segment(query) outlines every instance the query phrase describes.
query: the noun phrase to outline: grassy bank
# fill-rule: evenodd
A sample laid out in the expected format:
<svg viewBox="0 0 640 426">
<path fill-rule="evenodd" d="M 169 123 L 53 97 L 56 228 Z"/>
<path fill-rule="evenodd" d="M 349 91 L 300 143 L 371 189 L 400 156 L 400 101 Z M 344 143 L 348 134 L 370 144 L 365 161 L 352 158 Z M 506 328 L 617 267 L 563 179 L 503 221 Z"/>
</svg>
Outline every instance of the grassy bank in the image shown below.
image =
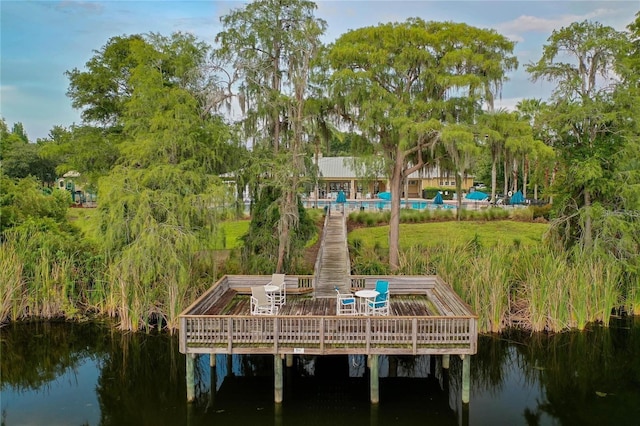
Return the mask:
<svg viewBox="0 0 640 426">
<path fill-rule="evenodd" d="M 624 279 L 617 264 L 609 259 L 589 253 L 556 251 L 543 242 L 543 236 L 548 226 L 544 224 L 507 221 L 481 222 L 450 222 L 423 223 L 401 226 L 400 261 L 398 273 L 407 275 L 436 274 L 442 277 L 472 308 L 479 316 L 479 331 L 484 332 L 500 332 L 513 327 L 534 331 L 556 332 L 571 329 L 583 329 L 592 321 L 608 325 L 612 308 L 624 305 L 633 307 L 636 294 L 623 284 Z M 354 229 L 349 236 L 353 274 L 390 274 L 388 263 L 388 226 Z"/>
<path fill-rule="evenodd" d="M 406 249 L 418 245 L 429 247 L 444 244 L 461 244 L 473 240 L 485 246 L 490 247 L 499 244 L 508 245 L 535 246 L 541 243 L 544 232 L 548 229 L 548 225 L 544 223 L 518 222 L 505 220 L 487 222 L 469 221 L 459 221 L 435 222 L 412 224 L 400 224 L 400 247 Z M 352 245 L 357 239 L 363 247 L 388 249 L 388 240 L 389 226 L 384 226 L 353 229 L 348 236 L 348 240 Z"/>
<path fill-rule="evenodd" d="M 553 250 L 542 240 L 548 225 L 544 223 L 491 219 L 459 221 L 439 219 L 426 222 L 406 220 L 401 226 L 400 274 L 439 274 L 479 314 L 479 329 L 484 332 L 498 332 L 513 326 L 535 331 L 556 331 L 585 328 L 588 323 L 596 321 L 607 325 L 612 307 L 623 305 L 638 309 L 640 291 L 633 277 L 622 276 L 615 262 L 587 253 L 568 253 Z M 249 220 L 221 222 L 207 247 L 192 251 L 185 277 L 188 287 L 180 291 L 166 287 L 165 281 L 159 279 L 154 287 L 144 289 L 116 272 L 98 250 L 97 209 L 73 209 L 67 212 L 68 221 L 58 228 L 49 222 L 26 223 L 14 233 L 5 233 L 7 239 L 0 249 L 0 280 L 4 283 L 0 297 L 0 319 L 18 319 L 36 316 L 43 318 L 78 318 L 88 314 L 119 316 L 125 311 L 135 318 L 154 318 L 161 324 L 170 322 L 181 309 L 224 271 L 219 265 L 238 263 L 236 273 L 243 273 L 238 259 L 219 260 L 212 252 L 235 251 L 242 246 L 241 236 L 247 232 Z M 388 226 L 368 226 L 360 222 L 350 222 L 349 240 L 354 274 L 388 274 Z M 118 294 L 131 289 L 138 291 L 133 304 L 123 308 Z M 110 285 L 109 276 L 118 276 L 120 287 Z M 322 212 L 316 209 L 311 212 L 315 220 L 321 221 Z M 139 266 L 147 256 L 140 251 Z M 151 250 L 162 246 L 153 242 Z M 128 270 L 136 270 L 133 262 Z M 308 245 L 316 241 L 317 235 Z"/>
</svg>

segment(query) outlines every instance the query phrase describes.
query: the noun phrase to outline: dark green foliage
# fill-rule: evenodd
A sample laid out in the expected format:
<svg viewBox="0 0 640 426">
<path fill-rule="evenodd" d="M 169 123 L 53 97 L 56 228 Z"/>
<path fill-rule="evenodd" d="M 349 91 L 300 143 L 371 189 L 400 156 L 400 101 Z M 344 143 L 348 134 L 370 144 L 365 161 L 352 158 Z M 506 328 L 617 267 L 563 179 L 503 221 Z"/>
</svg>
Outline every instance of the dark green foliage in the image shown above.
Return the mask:
<svg viewBox="0 0 640 426">
<path fill-rule="evenodd" d="M 55 168 L 55 164 L 51 161 L 41 156 L 41 149 L 39 145 L 28 143 L 13 145 L 11 150 L 3 154 L 2 163 L 3 172 L 9 176 L 15 178 L 24 178 L 28 176 L 34 176 L 43 182 L 50 183 L 54 182 L 56 177 Z"/>
<path fill-rule="evenodd" d="M 423 188 L 422 193 L 422 197 L 428 200 L 432 200 L 439 192 L 444 200 L 452 200 L 454 195 L 455 191 L 450 188 L 430 187 L 426 187 L 428 188 Z"/>
<path fill-rule="evenodd" d="M 2 173 L 10 177 L 19 179 L 32 176 L 46 184 L 54 183 L 56 176 L 55 168 L 57 163 L 43 155 L 43 144 L 39 142 L 38 144 L 30 143 L 21 123 L 14 123 L 12 131 L 9 131 L 4 119 L 0 119 L 0 158 Z"/>
<path fill-rule="evenodd" d="M 529 221 L 532 219 L 530 209 L 525 209 L 511 210 L 503 208 L 492 207 L 487 209 L 478 210 L 468 209 L 463 209 L 460 214 L 461 220 L 474 221 L 483 220 L 487 221 L 496 220 L 503 220 L 507 219 L 511 216 L 516 215 L 518 220 Z M 430 209 L 419 210 L 409 209 L 400 209 L 400 223 L 408 224 L 413 223 L 422 223 L 432 221 L 446 221 L 454 219 L 454 215 L 451 209 L 437 209 Z M 390 215 L 388 211 L 381 212 L 363 211 L 353 212 L 349 215 L 349 220 L 355 223 L 369 227 L 387 224 L 389 223 Z"/>
<path fill-rule="evenodd" d="M 55 190 L 48 196 L 42 189 L 41 183 L 32 177 L 18 180 L 11 179 L 2 173 L 0 177 L 0 186 L 3 190 L 0 194 L 0 233 L 7 229 L 21 224 L 30 217 L 52 219 L 55 223 L 66 224 L 66 213 L 71 201 L 70 194 L 66 191 Z"/>
<path fill-rule="evenodd" d="M 243 242 L 242 255 L 245 273 L 254 274 L 271 274 L 276 269 L 279 238 L 278 223 L 280 216 L 277 201 L 281 195 L 278 188 L 271 186 L 265 186 L 262 190 L 259 197 L 252 206 L 252 220 L 247 234 L 242 237 Z M 299 220 L 297 226 L 292 229 L 290 246 L 286 256 L 283 270 L 287 273 L 296 273 L 302 267 L 301 258 L 305 244 L 316 233 L 314 221 L 307 214 L 300 200 L 297 201 Z"/>
<path fill-rule="evenodd" d="M 67 94 L 72 100 L 73 108 L 82 108 L 82 119 L 88 123 L 98 123 L 104 125 L 113 125 L 119 123 L 126 103 L 131 96 L 132 90 L 129 80 L 132 70 L 139 66 L 139 61 L 134 52 L 142 50 L 146 42 L 141 35 L 119 36 L 111 38 L 86 64 L 87 72 L 74 69 L 65 73 L 71 82 Z"/>
</svg>

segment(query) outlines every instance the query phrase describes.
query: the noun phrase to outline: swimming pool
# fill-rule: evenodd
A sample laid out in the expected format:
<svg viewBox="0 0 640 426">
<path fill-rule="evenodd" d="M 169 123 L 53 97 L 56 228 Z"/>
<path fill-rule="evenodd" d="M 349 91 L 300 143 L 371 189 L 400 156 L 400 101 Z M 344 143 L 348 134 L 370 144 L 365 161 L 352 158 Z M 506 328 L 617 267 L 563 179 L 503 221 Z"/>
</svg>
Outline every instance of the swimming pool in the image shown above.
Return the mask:
<svg viewBox="0 0 640 426">
<path fill-rule="evenodd" d="M 356 200 L 349 200 L 344 203 L 339 203 L 329 200 L 305 200 L 304 203 L 305 207 L 310 208 L 323 208 L 328 205 L 330 205 L 332 209 L 340 209 L 344 204 L 344 208 L 348 211 L 362 210 L 365 211 L 382 211 L 391 209 L 391 201 L 387 200 L 377 200 L 364 200 L 360 201 Z M 407 206 L 414 210 L 435 209 L 456 209 L 455 205 L 443 204 L 435 204 L 431 201 L 425 200 L 409 200 L 407 204 L 406 200 L 405 200 L 401 200 L 401 208 L 406 208 Z"/>
</svg>

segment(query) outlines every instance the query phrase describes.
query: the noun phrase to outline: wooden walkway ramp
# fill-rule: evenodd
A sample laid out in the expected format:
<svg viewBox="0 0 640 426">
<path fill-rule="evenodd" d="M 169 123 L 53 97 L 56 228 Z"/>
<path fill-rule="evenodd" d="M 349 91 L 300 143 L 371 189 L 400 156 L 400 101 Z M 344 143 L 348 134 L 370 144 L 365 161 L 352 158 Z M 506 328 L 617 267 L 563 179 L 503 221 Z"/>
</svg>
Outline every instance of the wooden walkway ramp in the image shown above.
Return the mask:
<svg viewBox="0 0 640 426">
<path fill-rule="evenodd" d="M 335 288 L 338 287 L 341 292 L 348 292 L 350 288 L 350 265 L 347 242 L 346 221 L 346 213 L 337 209 L 330 212 L 325 219 L 325 224 L 322 236 L 321 245 L 316 262 L 315 270 L 316 282 L 314 296 L 317 298 L 332 297 L 336 296 Z"/>
</svg>

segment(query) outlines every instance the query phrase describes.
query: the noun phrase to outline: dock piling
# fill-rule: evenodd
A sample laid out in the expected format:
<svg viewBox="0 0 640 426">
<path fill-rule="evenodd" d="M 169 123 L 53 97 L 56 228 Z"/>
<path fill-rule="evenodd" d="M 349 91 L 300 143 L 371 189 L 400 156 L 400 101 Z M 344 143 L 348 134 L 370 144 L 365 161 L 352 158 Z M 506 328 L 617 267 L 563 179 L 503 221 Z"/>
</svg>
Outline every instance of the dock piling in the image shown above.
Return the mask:
<svg viewBox="0 0 640 426">
<path fill-rule="evenodd" d="M 281 403 L 283 400 L 283 364 L 281 356 L 279 354 L 275 354 L 274 357 L 274 401 L 277 403 Z"/>
<path fill-rule="evenodd" d="M 187 395 L 187 402 L 190 403 L 195 400 L 195 362 L 196 354 L 186 354 L 186 373 Z"/>
<path fill-rule="evenodd" d="M 378 367 L 379 355 L 375 354 L 368 355 L 370 371 L 370 398 L 372 404 L 379 404 L 379 374 Z"/>
<path fill-rule="evenodd" d="M 460 355 L 463 363 L 462 376 L 462 401 L 464 404 L 468 404 L 470 400 L 470 355 Z"/>
</svg>

